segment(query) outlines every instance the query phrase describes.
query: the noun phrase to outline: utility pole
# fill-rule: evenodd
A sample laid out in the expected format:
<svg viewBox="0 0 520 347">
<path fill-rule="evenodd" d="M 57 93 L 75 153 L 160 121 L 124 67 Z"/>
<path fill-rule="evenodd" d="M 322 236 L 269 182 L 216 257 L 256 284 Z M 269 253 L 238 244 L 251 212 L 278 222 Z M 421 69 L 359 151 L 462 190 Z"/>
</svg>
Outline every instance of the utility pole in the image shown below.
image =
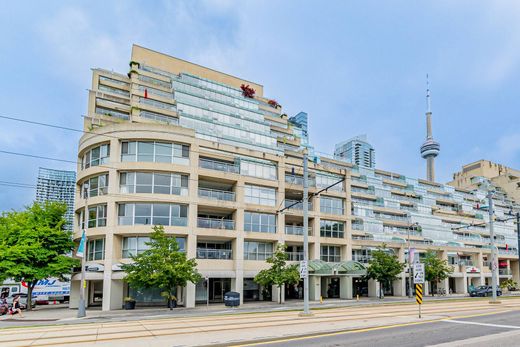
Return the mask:
<svg viewBox="0 0 520 347">
<path fill-rule="evenodd" d="M 308 265 L 309 258 L 308 245 L 308 153 L 306 147 L 303 152 L 303 215 L 303 219 L 304 251 L 304 262 Z M 308 271 L 304 278 L 304 306 L 303 315 L 310 315 L 309 306 L 309 284 Z"/>
<path fill-rule="evenodd" d="M 83 253 L 81 259 L 81 274 L 80 291 L 80 295 L 78 311 L 77 317 L 81 318 L 86 316 L 85 293 L 86 282 L 85 281 L 85 267 L 87 248 L 87 240 L 86 236 L 88 227 L 88 204 L 89 188 L 89 184 L 85 183 L 83 192 L 85 200 L 84 215 L 84 224 L 83 233 L 85 234 L 85 238 L 83 248 Z"/>
<path fill-rule="evenodd" d="M 519 269 L 519 276 L 520 274 L 520 212 L 517 212 L 516 214 L 517 232 L 517 251 L 519 259 L 518 261 Z"/>
<path fill-rule="evenodd" d="M 494 213 L 492 193 L 492 189 L 490 185 L 488 185 L 488 192 L 487 196 L 488 200 L 489 216 L 489 230 L 490 234 L 491 256 L 491 260 L 492 282 L 492 303 L 497 303 L 497 278 L 498 278 L 497 274 L 498 270 L 497 257 L 497 251 L 495 246 L 494 235 L 493 223 Z"/>
<path fill-rule="evenodd" d="M 408 297 L 411 298 L 413 297 L 413 285 L 412 262 L 411 256 L 410 239 L 410 230 L 411 226 L 409 226 L 408 229 L 408 270 L 409 276 L 408 280 L 409 288 Z"/>
</svg>

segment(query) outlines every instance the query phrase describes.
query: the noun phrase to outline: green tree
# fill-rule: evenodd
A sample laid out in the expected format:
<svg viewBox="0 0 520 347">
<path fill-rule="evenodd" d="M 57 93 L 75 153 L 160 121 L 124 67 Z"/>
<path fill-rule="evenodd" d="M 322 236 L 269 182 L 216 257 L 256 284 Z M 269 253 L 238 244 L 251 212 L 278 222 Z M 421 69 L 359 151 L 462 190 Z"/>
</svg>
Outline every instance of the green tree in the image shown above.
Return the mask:
<svg viewBox="0 0 520 347">
<path fill-rule="evenodd" d="M 49 202 L 41 204 L 35 202 L 23 211 L 4 212 L 0 217 L 0 283 L 5 279 L 10 278 L 16 281 L 23 281 L 27 283 L 28 293 L 28 309 L 32 309 L 32 292 L 38 281 L 51 277 L 56 277 L 64 281 L 64 276 L 70 274 L 73 267 L 79 265 L 79 260 L 68 256 L 74 249 L 74 243 L 72 239 L 72 232 L 63 229 L 66 223 L 64 216 L 68 207 L 63 203 Z"/>
<path fill-rule="evenodd" d="M 433 283 L 437 287 L 438 283 L 448 278 L 453 272 L 453 267 L 448 264 L 447 260 L 443 260 L 439 258 L 436 251 L 430 250 L 425 255 L 423 260 L 425 267 L 425 277 L 426 281 Z M 432 285 L 432 296 L 434 296 L 434 291 Z"/>
<path fill-rule="evenodd" d="M 508 279 L 500 283 L 500 287 L 504 290 L 512 291 L 516 290 L 517 287 L 518 289 L 518 283 L 511 278 Z"/>
<path fill-rule="evenodd" d="M 265 287 L 272 285 L 277 285 L 279 292 L 279 304 L 282 300 L 282 291 L 281 289 L 284 284 L 287 285 L 299 283 L 300 277 L 297 264 L 287 265 L 288 255 L 286 252 L 287 245 L 283 244 L 278 244 L 277 248 L 272 256 L 265 261 L 272 266 L 268 269 L 261 270 L 254 278 L 255 282 Z"/>
<path fill-rule="evenodd" d="M 186 253 L 180 250 L 176 238 L 166 235 L 163 226 L 154 226 L 153 231 L 150 235 L 150 241 L 145 243 L 150 247 L 139 255 L 132 256 L 133 263 L 121 266 L 126 273 L 125 281 L 134 287 L 139 289 L 146 288 L 159 288 L 165 292 L 168 302 L 169 309 L 172 309 L 171 301 L 176 299 L 174 295 L 177 287 L 185 287 L 188 282 L 196 283 L 201 280 L 201 276 L 196 269 L 197 264 L 195 259 L 188 259 Z"/>
<path fill-rule="evenodd" d="M 399 262 L 399 261 L 396 255 L 388 253 L 385 249 L 387 245 L 383 244 L 380 248 L 372 252 L 366 276 L 369 279 L 374 279 L 380 283 L 380 298 L 384 297 L 383 285 L 388 285 L 398 278 L 398 276 L 403 270 L 406 264 Z"/>
</svg>

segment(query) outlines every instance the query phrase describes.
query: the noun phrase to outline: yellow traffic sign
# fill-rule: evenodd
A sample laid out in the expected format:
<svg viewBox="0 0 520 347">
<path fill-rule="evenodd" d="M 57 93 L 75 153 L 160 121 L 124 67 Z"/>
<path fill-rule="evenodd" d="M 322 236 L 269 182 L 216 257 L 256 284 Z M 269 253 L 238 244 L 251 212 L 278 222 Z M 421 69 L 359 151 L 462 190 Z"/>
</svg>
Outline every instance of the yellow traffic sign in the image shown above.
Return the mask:
<svg viewBox="0 0 520 347">
<path fill-rule="evenodd" d="M 420 305 L 421 305 L 423 301 L 423 289 L 422 284 L 417 284 L 415 285 L 416 303 Z"/>
</svg>

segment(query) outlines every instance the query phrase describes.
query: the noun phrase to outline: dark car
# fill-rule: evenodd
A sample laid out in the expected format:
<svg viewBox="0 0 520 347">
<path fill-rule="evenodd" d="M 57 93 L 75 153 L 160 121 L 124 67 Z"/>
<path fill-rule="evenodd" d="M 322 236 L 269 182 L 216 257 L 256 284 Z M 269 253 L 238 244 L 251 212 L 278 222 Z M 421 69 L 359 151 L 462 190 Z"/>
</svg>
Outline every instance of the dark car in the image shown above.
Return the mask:
<svg viewBox="0 0 520 347">
<path fill-rule="evenodd" d="M 484 286 L 479 286 L 470 291 L 470 296 L 473 297 L 479 297 L 492 296 L 492 286 L 482 285 Z M 497 296 L 501 296 L 502 292 L 500 288 L 497 288 Z"/>
</svg>

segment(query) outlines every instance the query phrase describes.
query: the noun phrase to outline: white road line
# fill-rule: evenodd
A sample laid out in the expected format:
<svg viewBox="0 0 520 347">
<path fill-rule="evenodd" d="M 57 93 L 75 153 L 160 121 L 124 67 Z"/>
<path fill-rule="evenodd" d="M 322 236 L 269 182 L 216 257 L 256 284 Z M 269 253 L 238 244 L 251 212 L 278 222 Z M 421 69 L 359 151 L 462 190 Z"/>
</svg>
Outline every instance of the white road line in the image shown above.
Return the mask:
<svg viewBox="0 0 520 347">
<path fill-rule="evenodd" d="M 452 320 L 449 319 L 445 320 L 441 320 L 444 322 L 448 322 L 462 324 L 476 325 L 485 326 L 502 328 L 511 329 L 520 329 L 520 326 L 505 325 L 486 323 L 474 322 L 468 321 Z"/>
</svg>

